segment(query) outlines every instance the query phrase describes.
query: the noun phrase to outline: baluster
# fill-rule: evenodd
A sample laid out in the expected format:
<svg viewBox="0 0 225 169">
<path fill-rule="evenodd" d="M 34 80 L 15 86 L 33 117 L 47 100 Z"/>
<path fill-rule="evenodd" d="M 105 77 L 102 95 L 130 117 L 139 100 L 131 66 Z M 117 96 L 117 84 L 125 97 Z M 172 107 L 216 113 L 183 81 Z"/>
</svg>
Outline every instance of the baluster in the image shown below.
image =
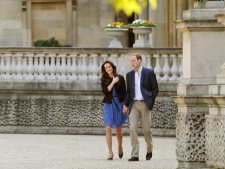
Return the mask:
<svg viewBox="0 0 225 169">
<path fill-rule="evenodd" d="M 15 79 L 23 79 L 23 71 L 22 60 L 23 54 L 16 54 L 17 60 L 17 64 L 15 69 L 17 74 L 15 77 Z"/>
<path fill-rule="evenodd" d="M 34 78 L 37 78 L 38 74 L 38 56 L 39 55 L 35 54 L 34 59 Z"/>
<path fill-rule="evenodd" d="M 92 79 L 93 73 L 92 74 L 93 63 L 93 59 L 92 55 L 88 55 L 88 60 L 87 58 L 88 66 L 88 72 L 87 72 L 89 80 L 90 79 Z"/>
<path fill-rule="evenodd" d="M 146 55 L 147 65 L 146 63 L 146 68 L 152 69 L 151 58 L 152 60 L 152 55 Z"/>
<path fill-rule="evenodd" d="M 180 76 L 178 80 L 181 80 L 183 77 L 183 56 L 184 55 L 180 54 L 177 56 L 180 58 L 180 62 L 179 73 Z"/>
<path fill-rule="evenodd" d="M 50 65 L 50 58 L 49 54 L 47 55 L 45 55 L 45 79 L 48 79 L 50 75 L 49 69 Z"/>
<path fill-rule="evenodd" d="M 39 58 L 39 63 L 38 67 L 37 71 L 38 69 L 38 74 L 37 79 L 44 80 L 42 79 L 46 79 L 45 78 L 44 72 L 45 73 L 44 58 L 45 54 L 37 54 L 37 55 Z"/>
<path fill-rule="evenodd" d="M 100 67 L 98 71 L 99 73 L 99 79 L 101 76 L 101 67 L 104 61 L 107 60 L 108 56 L 107 54 L 101 54 L 100 57 L 100 62 L 99 63 Z"/>
<path fill-rule="evenodd" d="M 77 77 L 77 72 L 76 57 L 78 55 L 72 54 L 70 56 L 72 59 L 71 72 L 71 76 L 68 78 L 72 80 L 77 80 L 78 75 Z"/>
<path fill-rule="evenodd" d="M 165 81 L 169 80 L 169 76 L 170 70 L 168 56 L 169 55 L 165 54 L 161 56 L 164 58 L 164 65 L 162 70 L 163 74 L 162 80 L 166 80 Z"/>
<path fill-rule="evenodd" d="M 14 54 L 12 54 L 12 58 L 11 69 L 11 73 L 12 79 L 14 79 L 16 75 L 16 69 L 15 71 L 16 65 L 16 55 Z"/>
<path fill-rule="evenodd" d="M 56 74 L 55 76 L 56 72 L 56 68 L 55 61 L 56 54 L 49 54 L 48 56 L 51 60 L 51 65 L 50 63 L 49 70 L 50 76 L 48 76 L 48 79 L 56 79 Z"/>
<path fill-rule="evenodd" d="M 103 62 L 107 60 L 108 60 L 109 55 L 107 54 L 101 54 L 101 59 L 102 57 L 101 61 L 101 65 L 100 63 L 101 66 Z"/>
<path fill-rule="evenodd" d="M 118 73 L 119 72 L 118 67 L 118 55 L 116 54 L 111 54 L 110 59 L 114 64 L 117 68 Z"/>
<path fill-rule="evenodd" d="M 111 54 L 110 58 L 108 59 L 111 60 L 113 62 L 116 67 L 117 71 L 117 72 L 121 72 L 120 71 L 118 64 L 118 55 L 116 54 Z"/>
<path fill-rule="evenodd" d="M 97 64 L 97 60 L 98 56 L 97 54 L 93 54 L 92 57 L 93 61 L 92 66 L 92 74 L 91 79 L 95 79 L 94 80 L 98 79 L 98 76 L 99 68 Z"/>
<path fill-rule="evenodd" d="M 79 54 L 78 59 L 78 70 L 77 68 L 78 74 L 78 78 L 80 79 L 82 75 L 81 72 L 82 63 L 82 59 Z"/>
<path fill-rule="evenodd" d="M 177 76 L 178 72 L 177 59 L 177 55 L 172 55 L 171 53 L 170 57 L 173 58 L 173 64 L 171 68 L 172 77 L 170 79 L 171 81 L 175 81 L 179 78 Z"/>
<path fill-rule="evenodd" d="M 66 54 L 59 54 L 60 58 L 61 58 L 60 73 L 59 79 L 64 80 L 68 79 L 67 78 L 66 73 L 67 73 L 66 60 Z"/>
<path fill-rule="evenodd" d="M 22 59 L 23 64 L 22 62 L 23 68 L 23 76 L 25 80 L 27 77 L 27 58 L 25 54 Z"/>
<path fill-rule="evenodd" d="M 69 80 L 71 76 L 72 75 L 71 72 L 71 67 L 72 69 L 71 64 L 71 56 L 69 55 L 68 54 L 66 60 L 67 58 L 67 76 Z"/>
<path fill-rule="evenodd" d="M 122 55 L 121 58 L 121 64 L 122 64 L 121 68 L 121 72 L 120 72 L 124 77 L 125 73 L 125 63 L 126 65 L 125 60 L 126 55 Z"/>
<path fill-rule="evenodd" d="M 1 54 L 0 53 L 1 59 L 1 64 L 0 68 L 1 74 L 0 72 L 1 76 L 1 79 L 4 79 L 5 77 L 5 55 Z"/>
<path fill-rule="evenodd" d="M 34 79 L 34 78 L 33 74 L 34 70 L 33 60 L 34 54 L 27 54 L 26 56 L 28 57 L 28 61 L 27 72 L 28 76 L 27 74 L 27 79 Z"/>
<path fill-rule="evenodd" d="M 5 75 L 5 79 L 11 79 L 12 78 L 11 73 L 12 68 L 11 67 L 11 60 L 12 54 L 5 54 L 6 61 L 5 72 L 6 72 Z"/>
<path fill-rule="evenodd" d="M 87 55 L 83 54 L 82 54 L 78 57 L 82 58 L 82 63 L 80 71 L 81 73 L 80 80 L 87 80 L 87 71 L 88 73 L 87 64 Z"/>
<path fill-rule="evenodd" d="M 56 58 L 56 78 L 58 79 L 60 75 L 60 59 L 61 59 L 59 55 L 57 55 Z"/>
<path fill-rule="evenodd" d="M 159 81 L 161 79 L 160 75 L 162 70 L 160 63 L 160 55 L 158 54 L 154 54 L 153 57 L 156 58 L 156 65 L 154 69 L 154 71 L 156 75 L 157 80 Z"/>
</svg>

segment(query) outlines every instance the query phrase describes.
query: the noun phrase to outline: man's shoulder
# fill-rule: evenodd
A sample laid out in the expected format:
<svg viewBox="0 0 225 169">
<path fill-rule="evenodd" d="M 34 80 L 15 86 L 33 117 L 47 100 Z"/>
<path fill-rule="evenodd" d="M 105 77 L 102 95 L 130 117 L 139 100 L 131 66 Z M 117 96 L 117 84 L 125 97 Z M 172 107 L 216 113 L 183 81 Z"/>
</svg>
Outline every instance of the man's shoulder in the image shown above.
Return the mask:
<svg viewBox="0 0 225 169">
<path fill-rule="evenodd" d="M 127 75 L 129 75 L 133 73 L 134 71 L 135 70 L 130 70 L 132 71 L 127 72 Z"/>
<path fill-rule="evenodd" d="M 143 67 L 142 70 L 146 72 L 154 73 L 154 70 L 150 68 Z"/>
</svg>

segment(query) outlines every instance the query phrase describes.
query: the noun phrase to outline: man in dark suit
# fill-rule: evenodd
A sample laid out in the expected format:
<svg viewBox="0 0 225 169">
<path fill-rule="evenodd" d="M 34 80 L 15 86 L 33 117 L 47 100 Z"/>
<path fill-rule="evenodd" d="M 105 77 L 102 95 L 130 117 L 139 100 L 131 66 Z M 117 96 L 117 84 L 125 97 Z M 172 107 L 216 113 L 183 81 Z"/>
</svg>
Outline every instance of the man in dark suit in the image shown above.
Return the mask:
<svg viewBox="0 0 225 169">
<path fill-rule="evenodd" d="M 155 99 L 158 94 L 158 85 L 156 77 L 153 70 L 148 68 L 142 67 L 142 58 L 140 54 L 131 54 L 131 64 L 134 69 L 126 74 L 127 87 L 127 91 L 126 96 L 124 103 L 123 110 L 124 113 L 129 113 L 130 117 L 130 133 L 132 150 L 131 157 L 128 161 L 139 161 L 139 146 L 137 130 L 138 128 L 139 120 L 141 117 L 142 127 L 146 143 L 147 145 L 147 149 L 146 160 L 150 160 L 152 157 L 152 132 L 150 127 L 151 117 L 151 112 Z"/>
</svg>

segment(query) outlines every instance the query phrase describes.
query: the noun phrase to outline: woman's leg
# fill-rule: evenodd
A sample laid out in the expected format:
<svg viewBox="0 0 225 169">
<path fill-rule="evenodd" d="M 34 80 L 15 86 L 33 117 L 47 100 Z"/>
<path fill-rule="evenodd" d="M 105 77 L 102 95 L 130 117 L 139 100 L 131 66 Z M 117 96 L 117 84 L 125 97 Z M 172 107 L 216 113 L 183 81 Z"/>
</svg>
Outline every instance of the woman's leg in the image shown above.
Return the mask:
<svg viewBox="0 0 225 169">
<path fill-rule="evenodd" d="M 106 138 L 109 152 L 109 157 L 110 159 L 113 155 L 112 148 L 112 131 L 110 126 L 106 126 Z"/>
<path fill-rule="evenodd" d="M 121 127 L 117 127 L 119 128 L 116 128 L 116 133 L 118 144 L 118 153 L 119 155 L 123 154 L 122 144 L 122 140 L 123 136 L 121 131 Z"/>
</svg>

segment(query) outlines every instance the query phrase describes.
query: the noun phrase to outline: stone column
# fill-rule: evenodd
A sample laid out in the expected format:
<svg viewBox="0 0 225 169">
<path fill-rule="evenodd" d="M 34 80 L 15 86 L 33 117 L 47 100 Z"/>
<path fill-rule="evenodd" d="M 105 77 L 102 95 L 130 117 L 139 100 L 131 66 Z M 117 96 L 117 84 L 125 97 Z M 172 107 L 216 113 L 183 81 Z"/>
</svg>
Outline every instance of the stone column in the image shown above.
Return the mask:
<svg viewBox="0 0 225 169">
<path fill-rule="evenodd" d="M 209 110 L 203 96 L 209 94 L 209 84 L 215 84 L 215 77 L 220 72 L 219 68 L 224 61 L 225 28 L 216 21 L 215 14 L 222 13 L 222 9 L 190 9 L 192 10 L 184 11 L 184 20 L 177 21 L 177 29 L 183 33 L 183 78 L 177 87 L 177 96 L 173 98 L 178 107 L 178 113 L 176 119 L 176 135 L 177 139 L 176 152 L 178 163 L 178 169 L 190 169 L 197 168 L 203 169 L 208 168 L 206 164 L 205 131 L 205 126 L 206 120 L 205 116 L 209 114 Z"/>
</svg>

